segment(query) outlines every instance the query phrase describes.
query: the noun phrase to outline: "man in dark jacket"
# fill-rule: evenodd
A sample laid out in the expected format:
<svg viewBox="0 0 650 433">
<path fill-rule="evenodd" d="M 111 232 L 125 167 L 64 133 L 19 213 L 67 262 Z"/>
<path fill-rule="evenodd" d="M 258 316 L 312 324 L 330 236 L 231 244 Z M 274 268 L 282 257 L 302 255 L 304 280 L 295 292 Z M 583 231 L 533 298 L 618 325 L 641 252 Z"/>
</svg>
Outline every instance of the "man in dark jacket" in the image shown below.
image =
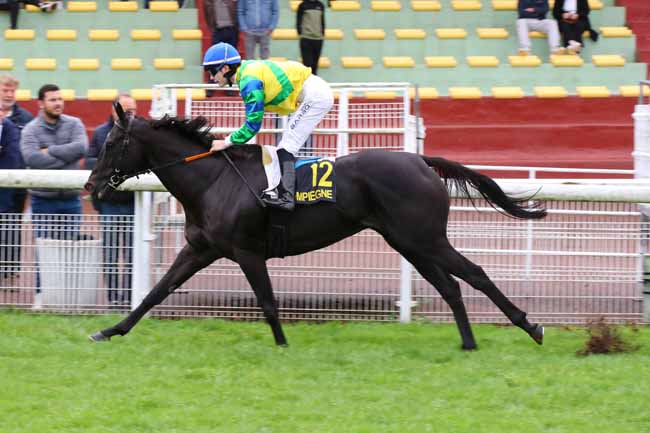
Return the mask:
<svg viewBox="0 0 650 433">
<path fill-rule="evenodd" d="M 102 230 L 104 261 L 105 269 L 103 273 L 108 289 L 108 300 L 111 306 L 116 307 L 130 305 L 133 252 L 133 234 L 134 192 L 117 191 L 112 194 L 110 200 L 93 199 L 93 205 L 99 213 Z M 111 115 L 107 122 L 97 127 L 92 136 L 86 159 L 85 168 L 92 170 L 105 144 L 106 138 L 112 128 L 117 117 L 115 110 L 111 108 Z M 121 93 L 116 100 L 122 107 L 127 115 L 136 115 L 136 101 L 127 93 Z M 124 268 L 120 273 L 120 252 L 121 251 Z"/>
<path fill-rule="evenodd" d="M 19 211 L 16 207 L 16 196 L 18 195 L 24 198 L 25 193 L 24 189 L 0 188 L 0 288 L 13 291 L 16 286 L 20 268 L 22 207 Z M 0 113 L 0 169 L 24 169 L 25 167 L 19 148 L 20 134 L 19 129 L 7 118 L 3 119 Z"/>
<path fill-rule="evenodd" d="M 557 22 L 551 19 L 546 18 L 549 8 L 548 0 L 518 0 L 518 11 L 517 30 L 519 45 L 519 55 L 525 56 L 530 54 L 531 47 L 531 43 L 529 35 L 529 31 L 536 31 L 547 34 L 549 49 L 551 54 L 562 54 L 563 50 L 560 46 L 560 37 Z"/>
<path fill-rule="evenodd" d="M 33 115 L 26 110 L 20 107 L 16 101 L 16 91 L 19 85 L 19 81 L 13 76 L 9 74 L 0 74 L 0 115 L 4 114 L 4 116 L 9 118 L 20 130 L 29 122 L 33 119 Z"/>
<path fill-rule="evenodd" d="M 303 64 L 311 68 L 313 74 L 317 74 L 318 64 L 322 49 L 325 32 L 325 8 L 322 2 L 318 0 L 303 0 L 298 7 L 296 19 L 296 28 L 300 38 L 300 48 Z"/>
<path fill-rule="evenodd" d="M 553 15 L 558 23 L 564 45 L 570 54 L 578 54 L 584 45 L 583 40 L 583 33 L 589 30 L 591 39 L 596 41 L 598 37 L 597 32 L 593 31 L 589 20 L 590 8 L 589 4 L 587 0 L 577 0 L 573 1 L 561 0 L 556 0 L 553 11 Z"/>
<path fill-rule="evenodd" d="M 16 101 L 16 91 L 19 86 L 19 82 L 12 74 L 0 74 L 0 119 L 5 118 L 0 152 L 0 168 L 7 169 L 24 169 L 25 165 L 20 150 L 20 133 L 23 127 L 33 119 L 33 115 L 18 105 Z M 17 283 L 15 279 L 19 277 L 22 236 L 21 230 L 22 218 L 28 190 L 22 189 L 4 189 L 0 189 L 1 200 L 0 213 L 6 213 L 5 219 L 8 225 L 0 231 L 0 242 L 4 247 L 0 254 L 0 261 L 7 261 L 6 272 L 1 272 L 0 276 L 7 278 L 6 284 L 11 287 L 16 287 Z"/>
</svg>

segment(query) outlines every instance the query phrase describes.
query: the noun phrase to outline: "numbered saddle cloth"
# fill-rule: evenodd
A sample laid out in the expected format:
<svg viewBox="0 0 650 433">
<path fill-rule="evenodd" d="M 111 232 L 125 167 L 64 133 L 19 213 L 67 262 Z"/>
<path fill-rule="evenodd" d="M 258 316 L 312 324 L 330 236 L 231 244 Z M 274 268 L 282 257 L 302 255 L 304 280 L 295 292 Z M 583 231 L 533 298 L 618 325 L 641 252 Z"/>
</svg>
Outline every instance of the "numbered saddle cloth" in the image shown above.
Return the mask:
<svg viewBox="0 0 650 433">
<path fill-rule="evenodd" d="M 298 158 L 295 163 L 296 171 L 296 190 L 295 199 L 297 204 L 314 204 L 322 201 L 331 202 L 336 202 L 336 192 L 334 176 L 334 158 L 310 157 L 310 158 Z M 281 178 L 281 173 L 278 160 L 276 147 L 267 145 L 263 147 L 263 162 L 268 184 L 268 188 L 264 191 L 270 191 L 274 189 L 279 185 Z"/>
</svg>

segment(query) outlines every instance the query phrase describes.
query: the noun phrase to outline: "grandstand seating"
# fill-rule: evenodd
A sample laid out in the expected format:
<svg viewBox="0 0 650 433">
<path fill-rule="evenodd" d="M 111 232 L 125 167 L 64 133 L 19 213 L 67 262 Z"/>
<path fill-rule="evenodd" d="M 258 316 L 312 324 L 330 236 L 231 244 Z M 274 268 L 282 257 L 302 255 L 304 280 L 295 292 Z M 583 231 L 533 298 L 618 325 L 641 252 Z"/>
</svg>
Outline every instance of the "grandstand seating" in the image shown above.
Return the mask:
<svg viewBox="0 0 650 433">
<path fill-rule="evenodd" d="M 0 70 L 11 72 L 21 79 L 21 88 L 35 94 L 39 87 L 46 82 L 56 83 L 63 89 L 73 90 L 76 97 L 93 99 L 110 98 L 118 90 L 150 89 L 153 84 L 165 82 L 202 82 L 203 74 L 200 66 L 202 34 L 198 24 L 197 9 L 191 8 L 178 9 L 177 1 L 152 1 L 150 9 L 144 9 L 135 1 L 67 1 L 64 10 L 56 10 L 51 13 L 42 13 L 33 7 L 21 14 L 19 30 L 5 30 L 0 36 Z M 0 28 L 8 29 L 8 14 L 0 14 Z M 139 92 L 146 97 L 151 93 Z"/>
<path fill-rule="evenodd" d="M 537 95 L 537 87 L 561 87 L 565 90 L 554 95 L 592 95 L 583 88 L 603 88 L 611 95 L 621 95 L 621 86 L 633 86 L 646 76 L 646 65 L 636 62 L 636 37 L 626 25 L 625 8 L 616 6 L 614 0 L 589 0 L 592 7 L 591 21 L 594 28 L 601 30 L 601 38 L 596 44 L 587 39 L 581 56 L 550 56 L 544 35 L 533 33 L 533 56 L 517 57 L 516 18 L 516 0 L 417 0 L 409 1 L 375 0 L 334 0 L 326 18 L 330 32 L 324 44 L 323 53 L 331 66 L 320 73 L 324 78 L 333 82 L 366 81 L 370 69 L 376 81 L 406 81 L 437 90 L 429 95 L 467 97 L 467 95 L 497 96 L 492 90 L 496 87 L 517 87 L 515 92 L 496 92 L 500 95 Z M 271 53 L 281 53 L 286 58 L 300 60 L 294 12 L 299 1 L 281 2 L 280 21 L 272 39 Z"/>
<path fill-rule="evenodd" d="M 626 94 L 646 73 L 646 66 L 636 61 L 636 34 L 626 27 L 625 8 L 614 5 L 616 0 L 592 0 L 591 24 L 602 32 L 598 43 L 587 42 L 581 56 L 549 56 L 544 35 L 533 33 L 533 56 L 517 57 L 515 0 L 335 0 L 327 11 L 328 28 L 321 64 L 321 74 L 331 82 L 367 81 L 369 70 L 376 81 L 407 81 L 431 90 L 422 93 L 429 97 L 467 95 L 495 96 L 514 95 L 537 96 L 538 88 L 561 87 L 565 90 L 554 95 L 586 95 L 580 88 L 605 87 L 610 95 Z M 146 89 L 159 82 L 199 82 L 203 79 L 200 66 L 202 36 L 196 8 L 179 8 L 175 1 L 153 1 L 150 10 L 142 9 L 136 1 L 100 1 L 67 1 L 65 9 L 46 14 L 34 9 L 21 15 L 20 30 L 4 30 L 0 51 L 0 70 L 9 70 L 21 78 L 23 87 L 34 92 L 45 81 L 57 81 L 62 88 L 74 89 L 77 97 L 82 97 L 91 89 Z M 283 58 L 300 60 L 298 36 L 295 30 L 295 10 L 299 2 L 295 0 L 282 0 L 279 26 L 273 33 L 271 53 L 282 53 Z M 8 15 L 0 16 L 0 26 L 8 27 Z M 644 3 L 634 0 L 623 0 L 634 5 Z M 499 88 L 518 88 L 504 92 Z"/>
<path fill-rule="evenodd" d="M 636 44 L 646 19 L 650 28 L 650 14 L 639 13 L 635 22 L 614 0 L 592 0 L 592 25 L 602 33 L 598 43 L 588 41 L 581 57 L 550 57 L 544 36 L 533 33 L 533 56 L 517 56 L 515 0 L 334 0 L 325 13 L 328 27 L 319 73 L 330 82 L 373 81 L 408 81 L 419 85 L 420 107 L 427 130 L 425 153 L 445 156 L 469 163 L 514 163 L 536 165 L 598 166 L 607 154 L 608 166 L 631 167 L 631 113 L 639 91 L 638 80 L 646 77 L 646 65 L 638 62 L 636 49 L 643 57 L 643 47 Z M 0 32 L 0 71 L 11 71 L 22 80 L 17 97 L 28 108 L 36 112 L 35 94 L 42 83 L 55 82 L 63 88 L 69 114 L 81 116 L 89 129 L 105 120 L 109 101 L 121 90 L 131 90 L 139 101 L 141 113 L 146 113 L 153 83 L 202 82 L 203 74 L 198 64 L 209 35 L 207 29 L 200 30 L 198 9 L 177 7 L 172 3 L 156 3 L 151 10 L 143 10 L 139 1 L 67 1 L 65 9 L 46 14 L 37 11 L 21 13 L 19 29 Z M 300 56 L 295 23 L 296 0 L 281 0 L 280 24 L 273 35 L 271 54 L 298 60 Z M 616 0 L 621 4 L 631 3 L 637 12 L 648 0 Z M 8 14 L 0 14 L 0 28 L 8 29 Z M 388 91 L 366 96 L 383 99 L 393 97 Z M 583 145 L 580 156 L 566 151 Z M 205 98 L 205 92 L 197 89 L 194 98 Z M 577 113 L 574 123 L 566 113 Z"/>
</svg>

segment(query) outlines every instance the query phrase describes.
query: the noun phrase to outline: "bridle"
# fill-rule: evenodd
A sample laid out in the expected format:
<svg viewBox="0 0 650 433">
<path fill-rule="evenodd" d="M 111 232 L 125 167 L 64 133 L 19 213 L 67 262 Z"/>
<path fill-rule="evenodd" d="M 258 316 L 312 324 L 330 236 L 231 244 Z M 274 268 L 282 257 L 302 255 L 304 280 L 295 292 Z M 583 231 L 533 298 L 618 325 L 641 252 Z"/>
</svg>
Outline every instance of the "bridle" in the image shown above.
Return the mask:
<svg viewBox="0 0 650 433">
<path fill-rule="evenodd" d="M 158 170 L 182 163 L 190 162 L 214 154 L 210 151 L 192 156 L 178 159 L 153 167 L 129 173 L 122 174 L 120 168 L 114 168 L 109 179 L 107 186 L 115 190 L 125 181 L 130 178 L 139 176 L 143 174 L 152 173 Z M 132 126 L 133 122 L 129 121 L 126 128 L 120 122 L 115 122 L 115 126 L 124 133 L 125 137 L 122 142 L 120 155 L 115 165 L 120 166 L 128 151 L 130 140 L 132 136 Z"/>
<path fill-rule="evenodd" d="M 109 181 L 107 185 L 109 187 L 115 191 L 122 183 L 131 177 L 146 173 L 146 171 L 143 173 L 133 173 L 121 174 L 121 170 L 118 168 L 113 168 Z M 118 121 L 113 124 L 120 130 L 124 132 L 125 136 L 123 141 L 121 150 L 117 165 L 122 165 L 120 164 L 125 156 L 127 152 L 129 143 L 131 137 L 132 121 L 129 121 L 127 126 L 125 129 Z"/>
<path fill-rule="evenodd" d="M 138 177 L 143 174 L 152 173 L 158 170 L 183 163 L 188 163 L 217 153 L 213 151 L 209 151 L 187 157 L 178 159 L 153 167 L 129 173 L 122 174 L 120 168 L 113 168 L 107 186 L 116 192 L 120 185 L 128 179 L 134 177 Z M 118 161 L 115 165 L 119 166 L 126 155 L 132 134 L 132 129 L 133 119 L 128 121 L 126 128 L 119 122 L 115 122 L 115 126 L 124 133 L 125 137 L 121 145 L 121 149 Z M 256 199 L 263 209 L 267 206 L 256 193 L 224 149 L 221 153 L 239 176 Z"/>
</svg>

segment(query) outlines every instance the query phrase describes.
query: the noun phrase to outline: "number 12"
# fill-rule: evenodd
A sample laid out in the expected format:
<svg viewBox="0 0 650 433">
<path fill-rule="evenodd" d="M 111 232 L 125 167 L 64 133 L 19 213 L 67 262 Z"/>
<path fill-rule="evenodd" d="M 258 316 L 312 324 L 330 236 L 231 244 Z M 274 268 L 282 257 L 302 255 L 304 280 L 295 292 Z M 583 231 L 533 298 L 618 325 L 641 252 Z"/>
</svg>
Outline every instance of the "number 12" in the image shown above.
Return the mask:
<svg viewBox="0 0 650 433">
<path fill-rule="evenodd" d="M 324 160 L 319 163 L 312 163 L 310 166 L 312 170 L 312 184 L 315 188 L 316 186 L 323 187 L 332 187 L 332 181 L 328 180 L 331 174 L 333 169 L 333 165 L 331 161 Z M 318 168 L 325 168 L 325 173 L 318 179 Z"/>
</svg>

